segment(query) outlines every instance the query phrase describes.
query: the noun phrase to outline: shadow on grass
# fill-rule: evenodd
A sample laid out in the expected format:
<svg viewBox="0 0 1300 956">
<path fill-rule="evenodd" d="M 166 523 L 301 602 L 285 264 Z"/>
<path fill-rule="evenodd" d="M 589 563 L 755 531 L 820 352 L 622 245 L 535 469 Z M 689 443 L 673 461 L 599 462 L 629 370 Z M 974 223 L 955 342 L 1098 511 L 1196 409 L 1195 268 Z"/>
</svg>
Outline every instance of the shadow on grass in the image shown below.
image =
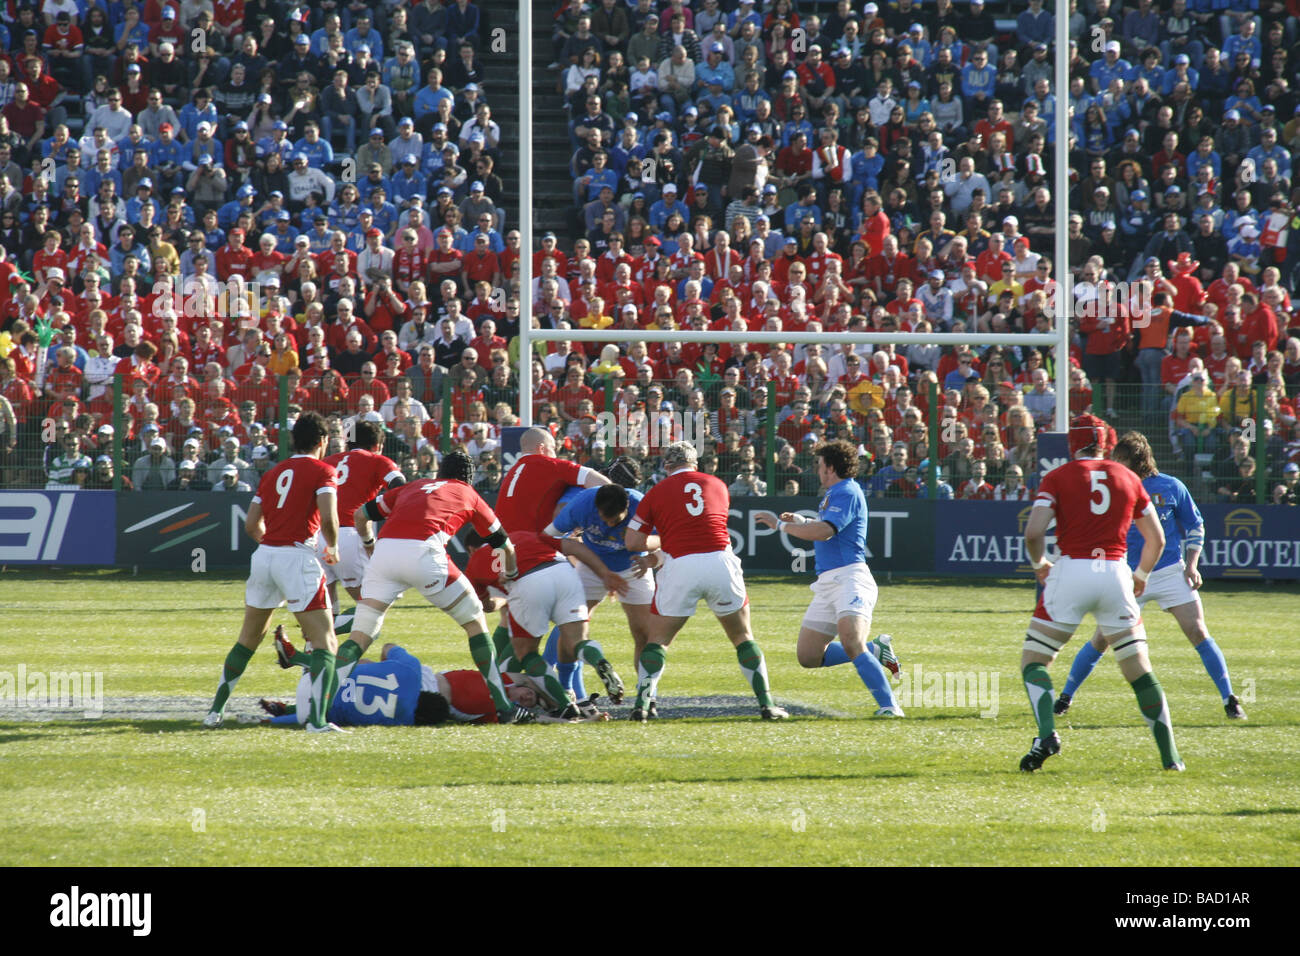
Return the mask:
<svg viewBox="0 0 1300 956">
<path fill-rule="evenodd" d="M 1179 811 L 1170 810 L 1153 812 L 1152 816 L 1172 816 L 1205 817 L 1217 816 L 1228 817 L 1248 817 L 1282 815 L 1300 815 L 1300 807 L 1269 807 L 1267 808 L 1245 808 L 1221 811 L 1197 811 L 1193 810 Z"/>
</svg>

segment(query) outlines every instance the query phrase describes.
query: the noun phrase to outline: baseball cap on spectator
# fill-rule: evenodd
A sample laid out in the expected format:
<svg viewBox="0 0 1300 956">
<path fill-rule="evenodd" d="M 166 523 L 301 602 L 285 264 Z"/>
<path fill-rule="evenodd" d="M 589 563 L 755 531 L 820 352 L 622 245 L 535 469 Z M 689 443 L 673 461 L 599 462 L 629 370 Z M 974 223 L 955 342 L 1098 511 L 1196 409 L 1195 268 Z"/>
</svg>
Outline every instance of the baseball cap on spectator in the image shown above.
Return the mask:
<svg viewBox="0 0 1300 956">
<path fill-rule="evenodd" d="M 178 470 L 185 471 L 192 471 L 196 470 L 196 463 L 190 460 L 182 460 L 177 466 Z"/>
<path fill-rule="evenodd" d="M 130 63 L 126 68 L 126 73 L 141 73 L 141 68 L 138 63 Z"/>
<path fill-rule="evenodd" d="M 449 142 L 442 147 L 442 152 L 450 152 L 458 156 L 460 151 L 457 145 Z"/>
<path fill-rule="evenodd" d="M 370 130 L 369 135 L 372 138 L 376 137 L 383 138 L 384 134 L 383 130 L 379 127 L 375 127 Z"/>
<path fill-rule="evenodd" d="M 1300 465 L 1295 462 L 1288 462 L 1283 469 L 1283 474 L 1294 474 L 1300 472 Z"/>
<path fill-rule="evenodd" d="M 943 271 L 935 269 L 937 270 L 932 270 L 929 274 L 929 279 L 937 279 L 942 280 L 945 278 L 945 274 Z"/>
<path fill-rule="evenodd" d="M 271 103 L 272 99 L 270 95 L 265 93 L 259 95 L 258 100 L 258 104 L 267 103 Z"/>
<path fill-rule="evenodd" d="M 662 192 L 667 193 L 672 192 L 670 193 L 676 194 L 678 190 L 676 184 L 671 182 L 669 182 L 664 184 L 662 188 Z"/>
<path fill-rule="evenodd" d="M 304 33 L 300 33 L 294 40 L 295 45 L 308 46 L 310 45 L 310 38 Z"/>
<path fill-rule="evenodd" d="M 169 6 L 164 6 L 161 15 L 162 19 L 175 19 L 176 15 L 175 9 Z"/>
<path fill-rule="evenodd" d="M 797 237 L 792 235 L 790 236 L 786 236 L 784 242 L 785 245 L 797 245 L 798 241 Z"/>
<path fill-rule="evenodd" d="M 1116 230 L 1116 225 L 1114 220 L 1107 219 L 1102 222 L 1101 227 L 1101 231 L 1110 230 Z"/>
<path fill-rule="evenodd" d="M 1164 193 L 1166 196 L 1174 194 L 1179 194 L 1182 192 L 1181 187 L 1175 185 L 1171 185 L 1166 189 Z"/>
<path fill-rule="evenodd" d="M 1125 135 L 1126 138 L 1140 138 L 1140 133 L 1138 129 L 1134 128 L 1130 128 L 1126 130 Z"/>
<path fill-rule="evenodd" d="M 269 449 L 265 446 L 259 445 L 254 448 L 251 456 L 254 461 L 267 458 L 269 457 Z"/>
<path fill-rule="evenodd" d="M 443 186 L 438 189 L 437 195 L 454 195 L 453 191 L 449 187 Z"/>
<path fill-rule="evenodd" d="M 624 314 L 629 313 L 635 314 L 637 311 L 636 305 L 628 303 L 622 307 L 622 311 Z"/>
<path fill-rule="evenodd" d="M 481 181 L 476 181 L 471 184 L 470 189 L 471 192 L 480 192 L 484 191 L 485 187 Z"/>
<path fill-rule="evenodd" d="M 256 195 L 256 189 L 250 184 L 245 184 L 237 191 L 237 195 L 241 197 L 246 196 L 252 196 Z"/>
<path fill-rule="evenodd" d="M 213 157 L 209 154 L 205 154 L 200 157 L 198 161 L 198 165 L 213 165 Z"/>
<path fill-rule="evenodd" d="M 1019 223 L 1018 219 L 1015 215 L 1011 215 L 1004 218 L 1003 224 L 1010 224 L 1014 225 L 1018 227 Z"/>
<path fill-rule="evenodd" d="M 380 229 L 372 227 L 373 228 L 368 229 L 365 234 L 366 238 L 378 237 L 382 237 L 383 233 Z"/>
<path fill-rule="evenodd" d="M 276 120 L 272 125 L 272 130 L 288 130 L 288 125 L 282 120 Z"/>
<path fill-rule="evenodd" d="M 719 42 L 714 42 L 710 47 L 710 52 L 724 52 L 725 48 L 723 44 Z"/>
<path fill-rule="evenodd" d="M 247 123 L 241 120 L 234 124 L 233 129 L 236 131 L 248 131 L 249 128 Z M 163 126 L 168 126 L 171 124 L 163 124 Z"/>
<path fill-rule="evenodd" d="M 276 217 L 278 221 L 291 221 L 291 217 L 290 213 L 286 210 L 281 210 Z"/>
<path fill-rule="evenodd" d="M 472 82 L 465 85 L 464 90 L 467 91 L 472 91 L 476 92 L 480 90 L 480 86 L 476 83 Z"/>
<path fill-rule="evenodd" d="M 1190 64 L 1190 59 L 1188 55 L 1184 54 L 1179 54 L 1174 59 L 1175 65 L 1184 64 Z"/>
<path fill-rule="evenodd" d="M 551 240 L 557 240 L 557 235 L 553 232 L 546 232 L 542 237 L 542 241 Z"/>
<path fill-rule="evenodd" d="M 1099 185 L 1094 189 L 1094 193 L 1097 193 L 1109 195 L 1110 191 L 1108 187 L 1104 185 Z"/>
<path fill-rule="evenodd" d="M 1224 113 L 1224 120 L 1239 121 L 1241 117 L 1240 113 L 1235 109 L 1231 109 Z"/>
<path fill-rule="evenodd" d="M 1119 53 L 1121 50 L 1121 44 L 1117 41 L 1111 40 L 1105 46 L 1105 52 L 1109 53 L 1112 52 Z"/>
<path fill-rule="evenodd" d="M 151 441 L 149 446 L 151 450 L 155 448 L 165 450 L 166 448 L 166 442 L 160 437 L 154 437 Z"/>
<path fill-rule="evenodd" d="M 700 113 L 694 105 L 688 105 L 683 111 L 683 115 L 696 116 Z"/>
<path fill-rule="evenodd" d="M 223 477 L 232 476 L 238 476 L 238 467 L 232 464 L 228 464 L 223 468 L 221 473 Z"/>
<path fill-rule="evenodd" d="M 355 52 L 359 53 L 363 52 L 370 53 L 371 51 L 369 44 L 363 43 L 357 45 Z"/>
<path fill-rule="evenodd" d="M 281 281 L 278 275 L 273 274 L 262 280 L 262 281 L 265 286 L 278 288 L 281 284 Z"/>
<path fill-rule="evenodd" d="M 46 281 L 56 281 L 64 282 L 65 276 L 61 267 L 51 267 L 46 270 Z"/>
<path fill-rule="evenodd" d="M 655 236 L 652 235 L 647 237 L 643 241 L 643 245 L 657 247 L 661 245 L 661 241 Z"/>
<path fill-rule="evenodd" d="M 1155 265 L 1159 265 L 1160 261 L 1158 257 L 1154 256 L 1150 256 L 1145 259 L 1144 264 L 1146 266 Z"/>
<path fill-rule="evenodd" d="M 878 5 L 873 2 L 868 2 L 863 9 L 863 13 L 868 16 L 873 16 L 878 13 L 879 9 Z"/>
<path fill-rule="evenodd" d="M 793 70 L 786 70 L 781 77 L 784 79 L 797 79 L 797 73 Z"/>
<path fill-rule="evenodd" d="M 763 194 L 776 194 L 778 190 L 777 186 L 773 183 L 767 183 L 764 187 Z"/>
<path fill-rule="evenodd" d="M 440 130 L 446 133 L 447 129 L 446 124 L 439 122 L 432 127 L 432 131 L 436 132 Z"/>
<path fill-rule="evenodd" d="M 245 231 L 239 227 L 234 227 L 228 231 L 228 236 L 238 236 L 242 238 L 245 236 Z M 245 188 L 251 188 L 250 186 Z"/>
<path fill-rule="evenodd" d="M 306 153 L 302 152 L 293 153 L 292 160 L 294 163 L 301 162 L 308 162 L 309 159 Z"/>
<path fill-rule="evenodd" d="M 102 454 L 95 458 L 95 464 L 99 464 L 104 463 L 112 464 L 113 460 L 112 457 L 106 454 Z"/>
<path fill-rule="evenodd" d="M 99 427 L 97 431 L 98 435 L 111 436 L 115 433 L 112 425 L 105 424 Z"/>
<path fill-rule="evenodd" d="M 1261 112 L 1276 112 L 1276 107 L 1272 104 L 1264 104 L 1261 108 Z"/>
<path fill-rule="evenodd" d="M 672 121 L 673 117 L 671 113 L 667 111 L 661 111 L 655 115 L 655 120 L 667 123 Z"/>
<path fill-rule="evenodd" d="M 1142 190 L 1134 190 L 1130 195 L 1131 200 L 1134 202 L 1144 201 L 1148 199 L 1147 194 Z"/>
<path fill-rule="evenodd" d="M 413 120 L 409 117 L 403 117 L 398 124 L 399 127 L 414 126 Z"/>
<path fill-rule="evenodd" d="M 284 195 L 281 191 L 277 190 L 273 190 L 268 194 L 270 198 L 275 198 L 277 197 L 283 199 Z"/>
</svg>

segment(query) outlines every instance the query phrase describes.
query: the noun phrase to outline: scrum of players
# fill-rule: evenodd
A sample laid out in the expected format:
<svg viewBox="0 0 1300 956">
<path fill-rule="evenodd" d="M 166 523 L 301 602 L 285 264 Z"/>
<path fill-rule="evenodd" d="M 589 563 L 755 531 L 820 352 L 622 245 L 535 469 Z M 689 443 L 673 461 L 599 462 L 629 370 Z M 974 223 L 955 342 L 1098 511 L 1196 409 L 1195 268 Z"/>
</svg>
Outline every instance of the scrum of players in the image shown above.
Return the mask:
<svg viewBox="0 0 1300 956">
<path fill-rule="evenodd" d="M 294 456 L 263 476 L 245 527 L 258 544 L 251 563 L 244 623 L 203 726 L 219 727 L 230 693 L 266 632 L 274 609 L 286 602 L 303 629 L 308 646 L 297 650 L 277 627 L 274 642 L 281 667 L 302 669 L 294 704 L 263 700 L 269 723 L 320 732 L 367 724 L 580 722 L 610 718 L 584 690 L 583 666 L 591 665 L 612 702 L 621 703 L 628 690 L 589 629 L 591 615 L 610 594 L 619 601 L 632 638 L 636 683 L 629 719 L 642 722 L 658 717 L 658 690 L 673 639 L 704 600 L 735 650 L 738 664 L 764 721 L 789 718 L 773 697 L 764 657 L 753 633 L 741 564 L 729 545 L 727 486 L 698 469 L 695 446 L 681 441 L 664 449 L 665 477 L 642 495 L 636 464 L 619 458 L 603 473 L 557 457 L 555 439 L 545 428 L 528 429 L 520 438 L 520 456 L 503 478 L 494 509 L 472 489 L 473 461 L 459 452 L 444 456 L 436 478 L 404 483 L 397 465 L 382 455 L 383 431 L 359 426 L 354 449 L 323 461 L 323 423 L 305 414 L 294 427 Z M 1184 486 L 1156 470 L 1145 438 L 1134 431 L 1119 439 L 1105 423 L 1084 414 L 1070 424 L 1071 461 L 1045 475 L 1025 530 L 1027 550 L 1043 590 L 1025 636 L 1020 667 L 1038 731 L 1019 768 L 1031 773 L 1062 748 L 1055 724 L 1108 646 L 1131 685 L 1166 769 L 1182 770 L 1166 700 L 1148 660 L 1140 607 L 1152 599 L 1176 618 L 1203 661 L 1230 718 L 1244 719 L 1220 651 L 1207 631 L 1199 595 L 1203 522 Z M 759 513 L 758 520 L 814 547 L 816 578 L 795 646 L 801 667 L 829 667 L 851 662 L 884 719 L 905 716 L 890 686 L 901 665 L 889 636 L 868 639 L 878 589 L 866 563 L 867 504 L 855 476 L 858 450 L 845 441 L 828 441 L 813 451 L 822 493 L 817 518 Z M 387 610 L 411 587 L 465 630 L 475 669 L 438 672 L 395 644 L 385 643 L 376 663 L 361 658 L 381 634 Z M 1056 697 L 1047 668 L 1089 612 L 1098 622 L 1094 637 L 1075 657 L 1064 691 Z M 447 553 L 447 544 L 466 524 L 470 555 L 463 572 Z M 1047 530 L 1054 520 L 1060 556 L 1054 565 L 1045 556 Z M 339 583 L 356 606 L 331 616 Z M 489 637 L 487 616 L 495 612 L 501 619 Z"/>
</svg>

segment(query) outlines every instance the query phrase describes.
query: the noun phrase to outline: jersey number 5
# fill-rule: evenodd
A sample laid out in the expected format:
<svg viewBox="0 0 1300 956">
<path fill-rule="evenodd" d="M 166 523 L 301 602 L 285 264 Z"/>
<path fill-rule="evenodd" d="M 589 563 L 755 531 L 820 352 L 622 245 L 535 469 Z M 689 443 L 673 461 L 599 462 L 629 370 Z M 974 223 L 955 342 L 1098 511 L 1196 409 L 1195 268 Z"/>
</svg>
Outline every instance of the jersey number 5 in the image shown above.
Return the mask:
<svg viewBox="0 0 1300 956">
<path fill-rule="evenodd" d="M 1107 473 L 1100 471 L 1090 471 L 1090 478 L 1091 488 L 1089 502 L 1091 512 L 1098 515 L 1106 514 L 1109 509 L 1111 501 L 1111 495 L 1106 483 Z M 1092 498 L 1093 494 L 1099 496 L 1099 500 Z"/>
<path fill-rule="evenodd" d="M 686 504 L 686 511 L 692 516 L 698 516 L 702 514 L 704 510 L 704 502 L 702 496 L 702 487 L 697 483 L 692 482 L 685 485 L 683 490 L 693 499 Z"/>
</svg>

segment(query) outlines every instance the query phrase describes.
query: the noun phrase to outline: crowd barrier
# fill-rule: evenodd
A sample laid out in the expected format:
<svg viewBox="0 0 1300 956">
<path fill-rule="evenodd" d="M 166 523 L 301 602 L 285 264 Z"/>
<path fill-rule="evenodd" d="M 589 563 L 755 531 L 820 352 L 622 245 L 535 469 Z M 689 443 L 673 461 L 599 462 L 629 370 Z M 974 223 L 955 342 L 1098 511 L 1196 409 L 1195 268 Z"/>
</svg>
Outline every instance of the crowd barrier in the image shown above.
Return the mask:
<svg viewBox="0 0 1300 956">
<path fill-rule="evenodd" d="M 102 491 L 0 491 L 0 565 L 111 566 L 174 570 L 245 569 L 255 544 L 242 529 L 252 495 L 245 493 L 117 493 Z M 873 499 L 869 504 L 868 562 L 875 573 L 1013 577 L 1030 575 L 1022 536 L 1031 506 L 1026 502 Z M 1300 508 L 1270 505 L 1202 504 L 1207 540 L 1200 567 L 1205 578 L 1300 580 Z M 729 524 L 732 546 L 749 572 L 789 574 L 810 582 L 814 569 L 813 549 L 757 521 L 760 511 L 792 511 L 815 517 L 818 499 L 808 497 L 733 499 Z M 466 557 L 458 540 L 451 544 L 453 558 Z M 1050 553 L 1055 553 L 1053 538 L 1049 535 Z"/>
</svg>

